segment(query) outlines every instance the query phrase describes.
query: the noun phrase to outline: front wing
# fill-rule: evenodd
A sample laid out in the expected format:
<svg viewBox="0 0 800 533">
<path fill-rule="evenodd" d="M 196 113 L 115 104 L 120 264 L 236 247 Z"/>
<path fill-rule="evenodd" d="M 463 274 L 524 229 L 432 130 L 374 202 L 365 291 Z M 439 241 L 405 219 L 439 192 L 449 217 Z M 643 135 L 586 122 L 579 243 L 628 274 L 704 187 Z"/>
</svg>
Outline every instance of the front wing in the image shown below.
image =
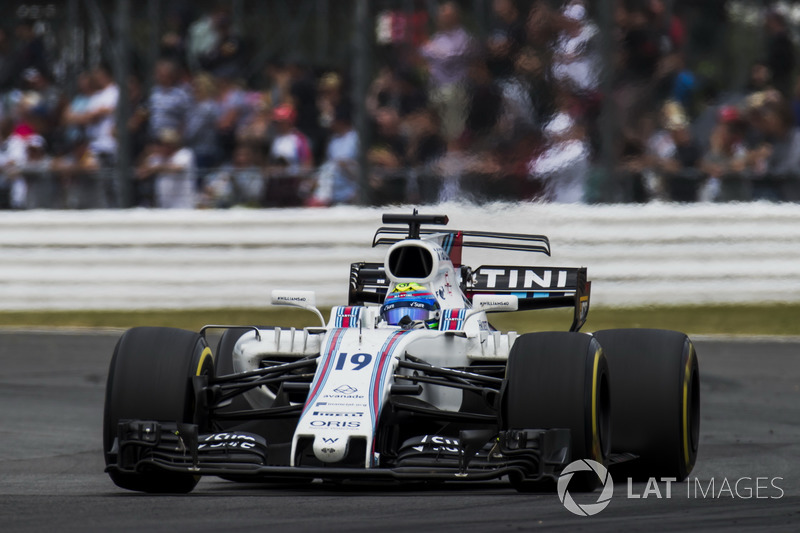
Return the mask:
<svg viewBox="0 0 800 533">
<path fill-rule="evenodd" d="M 388 465 L 369 468 L 354 466 L 288 466 L 271 463 L 272 447 L 259 435 L 237 431 L 200 435 L 197 425 L 135 420 L 122 420 L 119 425 L 107 472 L 139 472 L 156 469 L 198 475 L 212 475 L 257 481 L 273 479 L 338 479 L 416 481 L 428 480 L 451 481 L 483 481 L 507 476 L 520 481 L 555 480 L 570 460 L 570 435 L 567 429 L 534 430 L 528 429 L 495 432 L 491 430 L 464 430 L 457 438 L 433 437 L 425 435 L 409 439 L 401 446 L 399 454 Z"/>
</svg>

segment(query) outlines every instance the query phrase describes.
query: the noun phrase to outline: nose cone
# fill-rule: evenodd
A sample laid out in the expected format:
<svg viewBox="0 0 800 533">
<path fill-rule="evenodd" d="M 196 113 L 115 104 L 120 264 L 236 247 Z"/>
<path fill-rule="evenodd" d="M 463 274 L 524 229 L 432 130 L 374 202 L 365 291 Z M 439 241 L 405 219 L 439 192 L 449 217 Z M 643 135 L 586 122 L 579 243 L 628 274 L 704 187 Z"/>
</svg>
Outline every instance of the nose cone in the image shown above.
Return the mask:
<svg viewBox="0 0 800 533">
<path fill-rule="evenodd" d="M 313 447 L 313 451 L 316 458 L 320 461 L 326 463 L 334 463 L 341 462 L 346 455 L 348 446 L 349 439 L 344 437 L 324 437 L 317 435 L 314 440 Z"/>
</svg>

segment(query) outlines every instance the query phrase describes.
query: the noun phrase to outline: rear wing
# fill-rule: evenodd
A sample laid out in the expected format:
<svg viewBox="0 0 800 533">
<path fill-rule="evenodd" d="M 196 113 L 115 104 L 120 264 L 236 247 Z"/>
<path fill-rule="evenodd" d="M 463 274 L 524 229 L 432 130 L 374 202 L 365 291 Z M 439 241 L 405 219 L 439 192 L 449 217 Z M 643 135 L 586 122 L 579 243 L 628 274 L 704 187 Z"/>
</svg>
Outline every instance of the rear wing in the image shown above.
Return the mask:
<svg viewBox="0 0 800 533">
<path fill-rule="evenodd" d="M 519 310 L 526 310 L 565 307 L 574 307 L 574 317 L 570 331 L 578 331 L 584 324 L 588 315 L 591 284 L 587 279 L 587 268 L 498 266 L 488 265 L 473 270 L 465 266 L 461 267 L 461 291 L 471 300 L 475 294 L 507 294 L 517 296 L 519 303 Z M 382 263 L 359 262 L 351 264 L 348 306 L 361 305 L 368 303 L 382 304 L 390 283 L 387 277 Z"/>
<path fill-rule="evenodd" d="M 530 267 L 485 265 L 477 268 L 466 278 L 463 291 L 470 300 L 477 294 L 505 294 L 518 296 L 520 310 L 526 310 L 565 307 L 574 307 L 574 317 L 570 331 L 578 331 L 584 324 L 588 315 L 591 283 L 587 278 L 587 269 L 583 267 L 579 268 L 559 267 Z"/>
</svg>

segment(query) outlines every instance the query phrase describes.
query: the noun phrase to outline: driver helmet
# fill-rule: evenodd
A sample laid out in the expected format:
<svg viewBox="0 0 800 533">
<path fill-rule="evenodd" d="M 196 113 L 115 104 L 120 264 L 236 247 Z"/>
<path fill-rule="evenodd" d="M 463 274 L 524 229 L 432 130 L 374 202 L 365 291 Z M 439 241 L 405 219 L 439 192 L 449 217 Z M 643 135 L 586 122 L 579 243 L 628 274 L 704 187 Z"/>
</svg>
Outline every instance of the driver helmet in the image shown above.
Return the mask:
<svg viewBox="0 0 800 533">
<path fill-rule="evenodd" d="M 398 325 L 403 318 L 407 316 L 413 322 L 423 321 L 428 328 L 438 328 L 439 305 L 433 293 L 425 287 L 415 282 L 397 284 L 393 290 L 387 296 L 381 309 L 380 316 L 390 325 Z"/>
</svg>

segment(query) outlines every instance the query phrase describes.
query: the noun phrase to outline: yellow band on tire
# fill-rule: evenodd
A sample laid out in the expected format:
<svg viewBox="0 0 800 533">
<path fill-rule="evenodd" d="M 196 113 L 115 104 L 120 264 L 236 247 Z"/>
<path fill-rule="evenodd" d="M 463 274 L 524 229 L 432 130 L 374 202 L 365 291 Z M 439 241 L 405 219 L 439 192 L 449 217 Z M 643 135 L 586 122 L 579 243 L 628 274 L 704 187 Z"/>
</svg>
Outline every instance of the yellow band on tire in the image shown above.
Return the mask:
<svg viewBox="0 0 800 533">
<path fill-rule="evenodd" d="M 597 390 L 598 386 L 597 377 L 600 357 L 602 353 L 602 347 L 595 352 L 593 367 L 592 386 L 592 446 L 594 458 L 597 462 L 602 462 L 602 452 L 597 424 Z"/>
<path fill-rule="evenodd" d="M 682 415 L 683 437 L 684 459 L 687 470 L 690 470 L 693 465 L 690 464 L 689 433 L 688 420 L 688 412 L 689 408 L 688 399 L 688 392 L 689 380 L 694 353 L 694 346 L 690 344 L 690 349 L 683 375 L 683 394 Z"/>
<path fill-rule="evenodd" d="M 199 360 L 195 375 L 200 376 L 205 361 L 207 357 L 214 359 L 213 358 L 212 353 L 210 347 L 206 346 L 202 352 Z"/>
</svg>

